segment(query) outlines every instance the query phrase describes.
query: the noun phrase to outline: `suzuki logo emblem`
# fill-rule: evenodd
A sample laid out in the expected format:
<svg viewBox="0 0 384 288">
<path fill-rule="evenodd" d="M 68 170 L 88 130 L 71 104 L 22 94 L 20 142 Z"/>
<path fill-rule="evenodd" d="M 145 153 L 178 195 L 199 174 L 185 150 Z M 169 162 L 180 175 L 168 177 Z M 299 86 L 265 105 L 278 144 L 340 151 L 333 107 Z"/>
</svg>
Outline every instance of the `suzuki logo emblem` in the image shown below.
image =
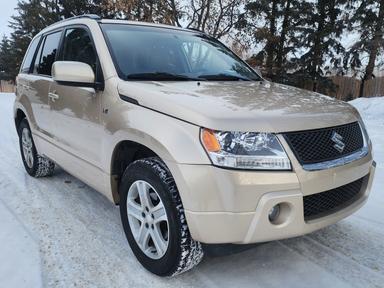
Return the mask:
<svg viewBox="0 0 384 288">
<path fill-rule="evenodd" d="M 341 153 L 342 153 L 345 147 L 345 143 L 341 140 L 343 140 L 343 137 L 341 135 L 334 131 L 332 135 L 331 139 L 335 144 L 333 146 L 335 149 Z"/>
</svg>

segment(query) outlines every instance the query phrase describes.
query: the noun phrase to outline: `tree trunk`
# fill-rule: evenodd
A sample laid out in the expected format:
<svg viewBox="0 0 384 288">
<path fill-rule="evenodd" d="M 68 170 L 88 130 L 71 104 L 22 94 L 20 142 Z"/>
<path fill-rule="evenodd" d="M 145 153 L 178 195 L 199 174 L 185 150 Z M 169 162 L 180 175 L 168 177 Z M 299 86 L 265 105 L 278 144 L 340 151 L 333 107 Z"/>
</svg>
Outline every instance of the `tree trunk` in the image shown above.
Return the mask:
<svg viewBox="0 0 384 288">
<path fill-rule="evenodd" d="M 379 15 L 378 16 L 374 35 L 370 48 L 369 55 L 369 59 L 362 82 L 359 97 L 364 97 L 364 89 L 365 83 L 367 80 L 371 80 L 373 78 L 373 74 L 375 67 L 376 60 L 380 45 L 380 43 L 383 37 L 384 13 L 384 0 L 381 0 L 380 3 Z"/>
<path fill-rule="evenodd" d="M 276 26 L 277 8 L 278 0 L 273 0 L 272 3 L 271 15 L 269 21 L 270 21 L 269 30 L 269 38 L 267 42 L 266 48 L 267 56 L 266 64 L 267 72 L 269 77 L 272 76 L 273 72 L 273 68 L 274 48 L 274 39 L 276 35 Z"/>
<path fill-rule="evenodd" d="M 319 71 L 319 67 L 321 64 L 323 47 L 322 46 L 324 30 L 327 15 L 326 14 L 326 7 L 325 0 L 319 0 L 318 4 L 319 14 L 320 12 L 318 24 L 313 47 L 313 53 L 311 66 L 312 66 L 310 70 L 311 71 L 311 75 L 313 82 L 313 91 L 317 92 L 317 78 Z"/>
<path fill-rule="evenodd" d="M 206 11 L 205 16 L 204 16 L 202 21 L 201 30 L 205 32 L 206 30 L 206 24 L 208 20 L 210 17 L 211 1 L 212 0 L 207 0 L 206 7 Z"/>
<path fill-rule="evenodd" d="M 290 14 L 291 4 L 291 0 L 287 0 L 286 2 L 286 6 L 284 12 L 284 17 L 282 25 L 282 30 L 279 41 L 279 45 L 277 55 L 277 67 L 280 74 L 282 69 L 283 64 L 284 54 L 284 47 L 289 26 Z"/>
<path fill-rule="evenodd" d="M 182 26 L 179 20 L 179 16 L 180 10 L 179 12 L 175 1 L 176 0 L 171 0 L 170 3 L 170 7 L 172 15 L 171 22 L 174 25 L 179 27 L 183 27 Z"/>
</svg>

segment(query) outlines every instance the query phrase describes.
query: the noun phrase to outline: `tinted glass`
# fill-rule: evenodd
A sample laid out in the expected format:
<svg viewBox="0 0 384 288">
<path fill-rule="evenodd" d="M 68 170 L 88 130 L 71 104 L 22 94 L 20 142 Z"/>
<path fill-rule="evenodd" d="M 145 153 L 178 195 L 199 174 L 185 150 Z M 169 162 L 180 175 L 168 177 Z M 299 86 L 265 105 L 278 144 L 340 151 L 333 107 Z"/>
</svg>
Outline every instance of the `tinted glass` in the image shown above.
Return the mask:
<svg viewBox="0 0 384 288">
<path fill-rule="evenodd" d="M 37 74 L 47 75 L 51 76 L 51 69 L 56 57 L 56 54 L 58 49 L 61 33 L 62 32 L 55 32 L 55 33 L 47 35 L 44 44 L 37 69 Z"/>
<path fill-rule="evenodd" d="M 231 51 L 219 42 L 201 33 L 161 28 L 118 24 L 101 24 L 119 73 L 120 77 L 127 79 L 131 78 L 136 74 L 135 80 L 138 74 L 149 73 L 167 73 L 180 75 L 193 78 L 203 77 L 207 80 L 212 80 L 217 78 L 207 76 L 224 75 L 236 77 L 251 80 L 260 80 L 260 77 Z"/>
<path fill-rule="evenodd" d="M 64 61 L 76 61 L 85 63 L 90 65 L 96 74 L 96 55 L 95 51 L 94 46 L 88 32 L 84 29 L 80 28 L 76 28 L 72 29 L 66 30 L 66 34 L 64 39 L 63 58 Z"/>
<path fill-rule="evenodd" d="M 32 64 L 32 61 L 35 54 L 35 52 L 41 37 L 36 37 L 32 42 L 29 47 L 26 55 L 25 56 L 21 69 L 21 73 L 28 73 Z"/>
<path fill-rule="evenodd" d="M 36 74 L 37 74 L 37 70 L 39 66 L 39 62 L 41 57 L 42 50 L 44 46 L 45 36 L 43 40 L 42 39 L 40 46 L 39 44 L 39 48 L 34 62 L 34 66 L 33 73 Z"/>
</svg>

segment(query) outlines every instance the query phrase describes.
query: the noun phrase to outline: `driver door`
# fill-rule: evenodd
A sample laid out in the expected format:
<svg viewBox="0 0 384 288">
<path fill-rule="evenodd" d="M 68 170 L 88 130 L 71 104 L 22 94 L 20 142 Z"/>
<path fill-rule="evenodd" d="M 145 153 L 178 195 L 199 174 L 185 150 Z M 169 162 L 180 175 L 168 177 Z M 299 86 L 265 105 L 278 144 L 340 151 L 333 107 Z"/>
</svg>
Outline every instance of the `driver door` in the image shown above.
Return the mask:
<svg viewBox="0 0 384 288">
<path fill-rule="evenodd" d="M 80 159 L 99 168 L 101 162 L 102 128 L 100 124 L 102 91 L 97 91 L 93 88 L 65 86 L 61 85 L 56 82 L 52 82 L 48 97 L 49 104 L 51 109 L 53 130 L 51 129 L 54 139 L 56 145 Z M 89 30 L 83 27 L 70 27 L 65 30 L 62 43 L 62 49 L 58 59 L 62 61 L 76 61 L 88 64 L 92 67 L 96 75 L 98 60 L 95 48 Z"/>
</svg>

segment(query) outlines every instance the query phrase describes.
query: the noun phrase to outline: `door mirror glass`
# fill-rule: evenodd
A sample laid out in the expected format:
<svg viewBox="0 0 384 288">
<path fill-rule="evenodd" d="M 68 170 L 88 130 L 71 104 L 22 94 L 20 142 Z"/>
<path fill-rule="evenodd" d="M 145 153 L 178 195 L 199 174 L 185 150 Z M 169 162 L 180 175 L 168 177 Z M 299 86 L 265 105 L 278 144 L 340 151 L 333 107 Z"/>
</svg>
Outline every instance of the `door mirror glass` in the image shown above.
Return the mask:
<svg viewBox="0 0 384 288">
<path fill-rule="evenodd" d="M 52 67 L 52 74 L 53 80 L 57 82 L 62 85 L 70 86 L 83 87 L 90 87 L 95 88 L 95 75 L 91 66 L 85 63 L 73 61 L 56 61 Z"/>
</svg>

